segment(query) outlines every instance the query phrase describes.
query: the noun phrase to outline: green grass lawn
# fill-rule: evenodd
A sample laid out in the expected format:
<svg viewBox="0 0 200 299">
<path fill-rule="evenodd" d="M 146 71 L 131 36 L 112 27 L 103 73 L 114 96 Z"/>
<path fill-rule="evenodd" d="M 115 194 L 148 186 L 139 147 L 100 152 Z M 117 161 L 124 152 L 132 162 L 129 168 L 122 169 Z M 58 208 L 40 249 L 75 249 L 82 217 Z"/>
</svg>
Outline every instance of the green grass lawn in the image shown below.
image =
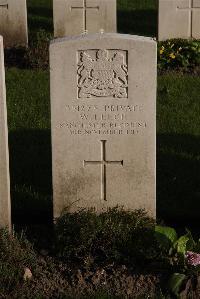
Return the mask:
<svg viewBox="0 0 200 299">
<path fill-rule="evenodd" d="M 118 16 L 118 32 L 122 33 L 135 34 L 147 36 L 151 36 L 155 37 L 157 34 L 157 6 L 158 8 L 157 0 L 117 0 Z"/>
<path fill-rule="evenodd" d="M 37 32 L 40 28 L 44 29 L 48 32 L 53 32 L 53 8 L 52 1 L 48 0 L 29 0 L 27 1 L 28 11 L 28 20 L 29 30 L 29 34 L 32 33 Z"/>
<path fill-rule="evenodd" d="M 157 124 L 157 196 L 158 217 L 174 224 L 181 223 L 189 226 L 193 223 L 197 223 L 199 217 L 200 203 L 200 122 L 200 78 L 189 75 L 181 75 L 170 73 L 158 77 Z M 9 132 L 11 179 L 12 201 L 14 223 L 41 222 L 49 221 L 52 216 L 51 152 L 50 125 L 49 71 L 8 68 L 6 72 Z M 153 0 L 118 0 L 118 24 L 119 32 L 156 36 L 157 26 L 157 3 Z M 47 0 L 28 0 L 29 30 L 32 35 L 40 29 L 45 29 L 48 33 L 53 33 L 52 12 L 52 2 Z"/>
<path fill-rule="evenodd" d="M 200 186 L 199 182 L 200 174 L 200 116 L 200 96 L 199 92 L 200 88 L 200 78 L 187 75 L 182 76 L 169 74 L 158 78 L 157 122 L 157 192 L 158 214 L 162 219 L 171 218 L 173 222 L 181 218 L 184 223 L 188 225 L 199 218 L 200 198 Z"/>
</svg>

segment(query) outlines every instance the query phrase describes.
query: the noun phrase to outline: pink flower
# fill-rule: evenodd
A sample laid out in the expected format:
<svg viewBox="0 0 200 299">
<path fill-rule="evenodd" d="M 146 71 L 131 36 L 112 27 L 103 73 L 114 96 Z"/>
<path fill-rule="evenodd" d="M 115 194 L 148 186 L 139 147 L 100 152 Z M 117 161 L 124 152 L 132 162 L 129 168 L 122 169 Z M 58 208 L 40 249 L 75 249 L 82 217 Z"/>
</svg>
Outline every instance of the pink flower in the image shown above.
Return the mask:
<svg viewBox="0 0 200 299">
<path fill-rule="evenodd" d="M 189 251 L 187 251 L 186 254 L 187 263 L 190 265 L 195 266 L 200 265 L 200 254 Z"/>
</svg>

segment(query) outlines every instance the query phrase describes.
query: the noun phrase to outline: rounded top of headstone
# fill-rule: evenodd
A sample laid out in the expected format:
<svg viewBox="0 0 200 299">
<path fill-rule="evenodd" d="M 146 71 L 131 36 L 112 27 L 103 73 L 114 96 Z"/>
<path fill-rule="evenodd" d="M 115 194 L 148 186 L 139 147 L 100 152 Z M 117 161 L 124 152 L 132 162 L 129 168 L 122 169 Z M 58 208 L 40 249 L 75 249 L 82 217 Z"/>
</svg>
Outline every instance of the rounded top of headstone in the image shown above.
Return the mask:
<svg viewBox="0 0 200 299">
<path fill-rule="evenodd" d="M 95 41 L 95 40 L 110 39 L 108 40 L 115 39 L 120 39 L 142 42 L 152 43 L 156 43 L 155 39 L 154 38 L 141 36 L 125 34 L 113 33 L 97 33 L 93 34 L 88 34 L 73 36 L 68 36 L 66 37 L 53 39 L 50 44 L 52 45 L 55 44 L 59 43 L 63 43 L 67 41 L 70 42 L 68 41 L 74 42 L 82 40 Z"/>
</svg>

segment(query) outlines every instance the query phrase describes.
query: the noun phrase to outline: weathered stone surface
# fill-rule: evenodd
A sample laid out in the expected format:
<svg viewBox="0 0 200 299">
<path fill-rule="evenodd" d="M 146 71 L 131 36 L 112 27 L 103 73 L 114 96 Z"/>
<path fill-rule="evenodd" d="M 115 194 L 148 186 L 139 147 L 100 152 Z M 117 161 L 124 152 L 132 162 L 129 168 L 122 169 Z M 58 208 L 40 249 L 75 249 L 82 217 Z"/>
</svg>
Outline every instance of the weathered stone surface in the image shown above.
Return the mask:
<svg viewBox="0 0 200 299">
<path fill-rule="evenodd" d="M 200 39 L 200 0 L 159 0 L 159 21 L 158 40 L 164 40 L 172 38 L 193 38 Z"/>
<path fill-rule="evenodd" d="M 116 32 L 116 0 L 53 0 L 54 26 L 54 37 L 60 37 L 76 35 L 84 33 L 86 31 L 89 33 L 98 33 L 102 30 L 106 32 Z"/>
<path fill-rule="evenodd" d="M 0 171 L 1 169 L 0 176 L 0 227 L 6 227 L 11 228 L 11 218 L 10 197 L 10 190 L 9 167 L 8 143 L 7 121 L 6 102 L 5 77 L 4 66 L 3 43 L 3 39 L 0 35 L 0 137 L 1 135 L 0 142 Z"/>
<path fill-rule="evenodd" d="M 0 0 L 0 34 L 3 36 L 4 40 L 4 46 L 8 47 L 21 46 L 27 46 L 28 42 L 28 38 L 27 17 L 27 13 L 26 0 Z"/>
<path fill-rule="evenodd" d="M 128 209 L 146 209 L 151 216 L 155 216 L 156 211 L 155 204 L 155 148 L 156 106 L 156 42 L 149 38 L 116 34 L 95 34 L 68 38 L 58 39 L 52 42 L 50 48 L 51 90 L 52 136 L 54 206 L 54 216 L 58 217 L 64 208 L 68 208 L 72 211 L 82 208 L 94 207 L 97 211 L 118 205 Z"/>
</svg>

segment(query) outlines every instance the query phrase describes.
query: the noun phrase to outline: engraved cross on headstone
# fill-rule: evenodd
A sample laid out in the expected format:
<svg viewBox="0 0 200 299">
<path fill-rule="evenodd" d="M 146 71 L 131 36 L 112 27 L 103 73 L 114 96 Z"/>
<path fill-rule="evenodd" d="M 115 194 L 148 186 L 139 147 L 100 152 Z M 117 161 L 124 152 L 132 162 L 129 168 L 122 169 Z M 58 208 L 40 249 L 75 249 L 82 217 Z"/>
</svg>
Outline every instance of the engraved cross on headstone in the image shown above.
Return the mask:
<svg viewBox="0 0 200 299">
<path fill-rule="evenodd" d="M 105 201 L 107 201 L 106 194 L 106 185 L 107 181 L 106 176 L 106 171 L 107 165 L 119 165 L 123 166 L 123 160 L 117 161 L 108 161 L 106 158 L 106 140 L 101 140 L 101 160 L 99 161 L 88 161 L 84 160 L 84 166 L 88 165 L 89 164 L 97 165 L 101 165 L 101 199 Z"/>
<path fill-rule="evenodd" d="M 8 9 L 8 1 L 3 0 L 5 1 L 0 1 L 0 9 L 1 7 L 4 8 Z"/>
<path fill-rule="evenodd" d="M 193 13 L 194 11 L 199 9 L 200 11 L 200 5 L 199 7 L 194 6 L 194 0 L 190 0 L 189 3 L 189 7 L 187 7 L 177 6 L 177 9 L 184 10 L 188 10 L 190 13 L 189 25 L 189 29 L 190 37 L 192 37 L 193 31 Z"/>
<path fill-rule="evenodd" d="M 87 6 L 87 0 L 83 0 L 83 5 L 79 7 L 77 6 L 78 7 L 73 7 L 72 5 L 71 10 L 74 9 L 82 9 L 83 11 L 83 31 L 86 32 L 87 30 L 87 10 L 90 9 L 94 9 L 99 10 L 99 6 Z"/>
</svg>

